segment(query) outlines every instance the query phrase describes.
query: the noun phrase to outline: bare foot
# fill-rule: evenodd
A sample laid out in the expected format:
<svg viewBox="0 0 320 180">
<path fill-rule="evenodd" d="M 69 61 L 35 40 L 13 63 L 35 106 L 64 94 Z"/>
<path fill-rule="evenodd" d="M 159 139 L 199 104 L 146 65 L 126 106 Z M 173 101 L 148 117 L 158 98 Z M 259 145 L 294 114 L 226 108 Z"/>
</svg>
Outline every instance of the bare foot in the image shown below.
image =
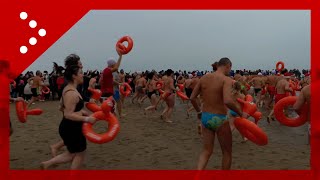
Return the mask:
<svg viewBox="0 0 320 180">
<path fill-rule="evenodd" d="M 40 165 L 40 169 L 43 170 L 47 170 L 49 166 L 44 162 L 43 161 Z"/>
<path fill-rule="evenodd" d="M 52 145 L 50 145 L 50 148 L 52 156 L 53 157 L 57 156 L 57 152 L 58 150 Z"/>
<path fill-rule="evenodd" d="M 173 121 L 169 120 L 165 120 L 165 122 L 169 123 L 173 123 Z"/>
</svg>

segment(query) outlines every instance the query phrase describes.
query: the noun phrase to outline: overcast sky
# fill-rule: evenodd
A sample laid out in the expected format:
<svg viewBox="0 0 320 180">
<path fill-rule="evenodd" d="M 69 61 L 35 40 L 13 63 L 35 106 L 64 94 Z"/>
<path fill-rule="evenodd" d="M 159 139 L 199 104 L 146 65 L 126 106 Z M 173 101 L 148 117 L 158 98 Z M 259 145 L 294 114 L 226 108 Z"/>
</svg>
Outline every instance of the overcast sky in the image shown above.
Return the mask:
<svg viewBox="0 0 320 180">
<path fill-rule="evenodd" d="M 109 57 L 118 57 L 115 50 L 115 45 L 118 39 L 125 35 L 131 36 L 134 41 L 134 48 L 129 54 L 124 56 L 121 66 L 125 71 L 156 70 L 171 68 L 175 70 L 211 70 L 210 64 L 224 57 L 228 57 L 233 63 L 233 69 L 273 69 L 278 60 L 284 61 L 287 68 L 310 68 L 310 11 L 215 11 L 91 11 L 66 33 L 26 70 L 52 70 L 52 62 L 54 61 L 61 65 L 68 54 L 75 53 L 80 56 L 85 69 L 102 70 L 106 66 L 106 62 Z"/>
</svg>

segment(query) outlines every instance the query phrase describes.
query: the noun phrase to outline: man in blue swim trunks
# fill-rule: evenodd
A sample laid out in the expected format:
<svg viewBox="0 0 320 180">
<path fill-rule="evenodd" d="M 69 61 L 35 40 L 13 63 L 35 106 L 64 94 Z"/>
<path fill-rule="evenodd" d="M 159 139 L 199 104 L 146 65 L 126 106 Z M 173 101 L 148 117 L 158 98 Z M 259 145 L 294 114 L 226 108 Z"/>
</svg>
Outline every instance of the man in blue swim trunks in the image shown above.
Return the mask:
<svg viewBox="0 0 320 180">
<path fill-rule="evenodd" d="M 229 72 L 231 71 L 232 63 L 228 58 L 222 58 L 217 64 L 217 70 L 213 73 L 208 74 L 202 77 L 199 83 L 195 87 L 191 96 L 191 101 L 195 109 L 198 113 L 199 126 L 198 127 L 199 133 L 202 137 L 203 143 L 203 149 L 200 156 L 197 169 L 201 170 L 205 169 L 209 159 L 212 154 L 214 145 L 215 135 L 217 134 L 218 139 L 220 144 L 223 155 L 222 162 L 222 169 L 227 170 L 231 168 L 232 154 L 232 135 L 227 116 L 228 109 L 235 111 L 239 116 L 243 116 L 241 108 L 236 104 L 232 98 L 232 86 L 233 80 L 229 77 Z M 202 106 L 202 112 L 199 106 L 196 102 L 197 97 L 200 93 L 203 99 Z"/>
</svg>

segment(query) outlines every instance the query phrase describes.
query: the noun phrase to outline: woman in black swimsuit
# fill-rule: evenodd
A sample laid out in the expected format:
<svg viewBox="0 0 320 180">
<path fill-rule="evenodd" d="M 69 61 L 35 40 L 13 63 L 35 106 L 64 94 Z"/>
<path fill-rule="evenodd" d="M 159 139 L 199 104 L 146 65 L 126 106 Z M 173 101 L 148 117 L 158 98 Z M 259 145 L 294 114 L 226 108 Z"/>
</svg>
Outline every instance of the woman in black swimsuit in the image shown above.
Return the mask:
<svg viewBox="0 0 320 180">
<path fill-rule="evenodd" d="M 144 114 L 146 114 L 146 111 L 151 110 L 155 111 L 155 108 L 158 100 L 157 98 L 156 91 L 157 93 L 156 88 L 157 90 L 156 83 L 157 81 L 155 80 L 156 76 L 155 76 L 154 72 L 152 72 L 148 74 L 148 81 L 146 85 L 148 91 L 147 95 L 150 100 L 151 104 L 152 105 L 144 109 Z"/>
<path fill-rule="evenodd" d="M 68 67 L 65 72 L 65 77 L 68 81 L 68 85 L 64 89 L 62 94 L 63 114 L 63 118 L 60 124 L 59 129 L 59 133 L 64 142 L 65 146 L 66 146 L 68 151 L 55 157 L 50 160 L 41 163 L 41 168 L 46 169 L 55 164 L 71 162 L 71 169 L 80 169 L 84 160 L 85 153 L 86 147 L 86 140 L 82 132 L 82 128 L 83 122 L 88 122 L 93 124 L 97 120 L 93 117 L 87 117 L 88 113 L 82 109 L 84 106 L 84 102 L 81 96 L 77 90 L 77 86 L 83 83 L 83 73 L 79 66 L 75 65 Z"/>
</svg>

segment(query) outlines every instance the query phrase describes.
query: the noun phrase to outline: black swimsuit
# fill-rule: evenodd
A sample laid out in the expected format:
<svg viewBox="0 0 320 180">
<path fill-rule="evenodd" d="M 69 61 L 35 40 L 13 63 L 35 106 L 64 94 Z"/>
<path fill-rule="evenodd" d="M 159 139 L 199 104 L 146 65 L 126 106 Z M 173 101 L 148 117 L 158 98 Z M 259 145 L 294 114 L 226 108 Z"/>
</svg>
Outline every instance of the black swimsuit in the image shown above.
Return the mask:
<svg viewBox="0 0 320 180">
<path fill-rule="evenodd" d="M 192 93 L 192 89 L 190 88 L 185 88 L 185 91 L 188 98 L 190 98 Z"/>
<path fill-rule="evenodd" d="M 149 93 L 147 94 L 150 100 L 152 98 L 150 97 L 154 94 L 156 94 L 156 91 L 155 90 L 151 92 L 147 92 Z"/>
<path fill-rule="evenodd" d="M 83 122 L 81 121 L 73 121 L 63 117 L 59 127 L 59 133 L 64 142 L 65 145 L 70 153 L 77 153 L 85 151 L 87 143 L 86 144 L 86 139 L 82 132 L 82 128 Z M 77 104 L 74 112 L 76 112 L 81 111 L 84 106 L 84 101 L 80 98 L 79 97 L 79 101 Z"/>
</svg>

